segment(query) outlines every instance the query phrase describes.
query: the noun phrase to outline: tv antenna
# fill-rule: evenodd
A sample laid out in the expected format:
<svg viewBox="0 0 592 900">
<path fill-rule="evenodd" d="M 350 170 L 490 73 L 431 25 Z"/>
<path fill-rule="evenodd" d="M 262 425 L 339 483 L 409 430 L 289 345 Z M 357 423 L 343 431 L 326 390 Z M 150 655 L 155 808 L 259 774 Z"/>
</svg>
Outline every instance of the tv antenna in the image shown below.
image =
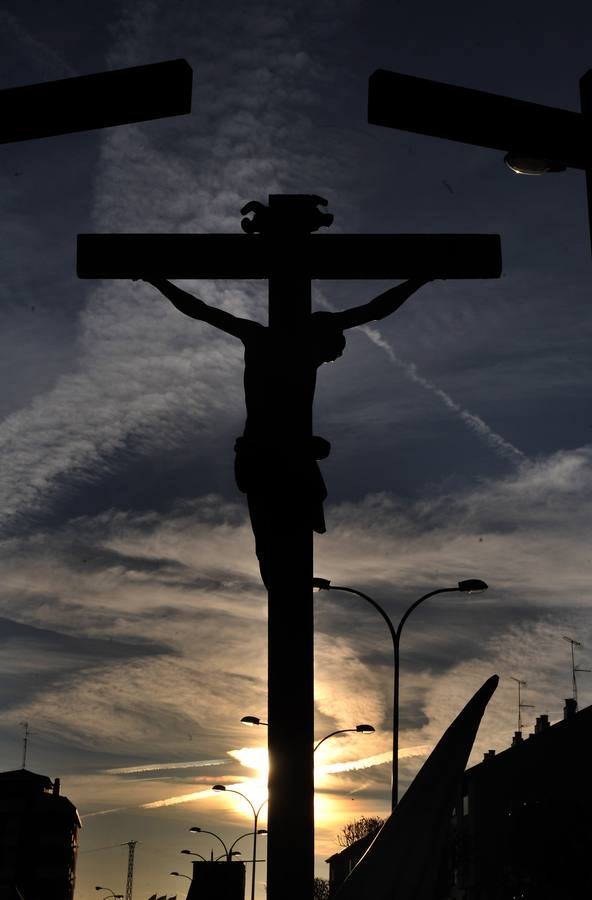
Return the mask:
<svg viewBox="0 0 592 900">
<path fill-rule="evenodd" d="M 568 636 L 562 635 L 563 639 L 570 643 L 571 647 L 572 677 L 572 686 L 573 698 L 575 702 L 575 708 L 578 708 L 577 684 L 576 673 L 579 672 L 592 672 L 592 669 L 580 667 L 575 665 L 575 657 L 574 648 L 577 647 L 581 648 L 583 645 L 576 640 Z"/>
<path fill-rule="evenodd" d="M 18 723 L 24 728 L 23 743 L 23 748 L 22 763 L 21 768 L 24 769 L 26 768 L 26 763 L 27 753 L 29 738 L 29 726 L 27 721 Z"/>
<path fill-rule="evenodd" d="M 530 704 L 526 704 L 522 702 L 521 697 L 521 689 L 527 687 L 527 682 L 511 676 L 509 677 L 517 683 L 518 693 L 518 731 L 521 735 L 524 725 L 522 718 L 521 712 L 523 708 L 534 708 L 534 705 Z"/>
</svg>

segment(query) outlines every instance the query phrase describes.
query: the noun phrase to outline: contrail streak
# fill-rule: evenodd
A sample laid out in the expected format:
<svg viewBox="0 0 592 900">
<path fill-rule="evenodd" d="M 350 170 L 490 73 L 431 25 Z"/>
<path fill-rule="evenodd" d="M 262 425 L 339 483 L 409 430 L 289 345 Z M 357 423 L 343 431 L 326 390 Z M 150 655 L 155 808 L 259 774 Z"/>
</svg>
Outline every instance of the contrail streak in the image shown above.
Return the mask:
<svg viewBox="0 0 592 900">
<path fill-rule="evenodd" d="M 454 400 L 448 393 L 418 373 L 416 365 L 412 363 L 408 363 L 399 358 L 390 344 L 384 338 L 377 329 L 369 326 L 363 326 L 361 330 L 365 333 L 369 340 L 384 351 L 394 365 L 401 369 L 408 378 L 433 394 L 449 409 L 460 417 L 463 422 L 483 441 L 498 454 L 507 460 L 517 465 L 527 462 L 528 458 L 524 453 L 491 429 L 480 417 L 471 413 Z"/>
<path fill-rule="evenodd" d="M 215 766 L 220 765 L 229 761 L 226 759 L 213 759 L 211 760 L 205 760 L 182 762 L 155 764 L 107 769 L 101 770 L 101 774 L 111 774 L 115 775 L 136 774 L 155 771 Z"/>
<path fill-rule="evenodd" d="M 149 809 L 159 808 L 202 799 L 207 796 L 208 797 L 215 796 L 214 792 L 209 788 L 200 791 L 189 793 L 190 794 L 179 795 L 147 803 L 140 804 L 138 808 Z"/>
<path fill-rule="evenodd" d="M 386 752 L 361 759 L 340 763 L 331 764 L 315 767 L 315 774 L 332 774 L 352 771 L 356 771 L 392 762 L 392 751 L 386 751 Z M 399 750 L 399 759 L 404 759 L 419 756 L 424 756 L 428 753 L 430 748 L 426 745 L 418 745 Z"/>
<path fill-rule="evenodd" d="M 209 788 L 174 796 L 130 807 L 115 808 L 93 812 L 80 817 L 84 819 L 124 811 L 130 809 L 156 809 L 212 797 L 215 793 Z M 390 762 L 392 758 L 392 752 L 389 751 L 361 759 L 315 767 L 315 774 L 320 775 L 362 770 Z M 131 767 L 124 769 L 102 770 L 106 773 L 117 774 L 155 769 L 186 767 L 198 765 L 217 764 L 228 760 L 214 760 L 197 763 L 167 764 L 151 767 Z M 426 755 L 430 748 L 426 745 L 418 745 L 400 749 L 399 754 L 400 759 Z M 241 788 L 241 783 L 236 786 Z"/>
</svg>

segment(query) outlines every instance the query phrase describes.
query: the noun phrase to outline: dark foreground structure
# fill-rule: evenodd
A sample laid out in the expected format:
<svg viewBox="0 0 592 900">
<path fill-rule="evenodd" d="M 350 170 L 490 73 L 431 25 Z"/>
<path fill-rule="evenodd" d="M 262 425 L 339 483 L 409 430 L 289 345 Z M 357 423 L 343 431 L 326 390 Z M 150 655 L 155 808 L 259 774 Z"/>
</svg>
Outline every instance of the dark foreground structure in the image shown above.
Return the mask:
<svg viewBox="0 0 592 900">
<path fill-rule="evenodd" d="M 193 865 L 193 876 L 186 900 L 244 900 L 245 894 L 245 863 L 237 861 L 208 861 L 194 860 Z"/>
<path fill-rule="evenodd" d="M 574 700 L 568 699 L 565 703 L 563 720 L 551 725 L 544 714 L 537 718 L 534 733 L 526 737 L 516 731 L 511 747 L 498 754 L 490 749 L 482 762 L 466 771 L 451 819 L 446 851 L 441 863 L 435 900 L 567 900 L 592 896 L 592 866 L 589 859 L 592 842 L 592 768 L 590 764 L 592 744 L 592 706 L 578 712 Z M 335 892 L 373 841 L 369 836 L 329 858 L 331 894 Z"/>
<path fill-rule="evenodd" d="M 564 719 L 550 726 L 547 715 L 537 717 L 534 733 L 525 738 L 517 731 L 511 747 L 499 754 L 489 750 L 482 763 L 467 770 L 453 819 L 448 857 L 451 887 L 443 896 L 448 900 L 505 900 L 510 897 L 525 900 L 554 900 L 592 896 L 592 867 L 589 862 L 592 843 L 592 770 L 590 765 L 592 742 L 592 706 L 578 712 L 574 700 L 565 701 Z"/>
<path fill-rule="evenodd" d="M 74 892 L 76 859 L 78 844 L 78 833 L 81 823 L 77 810 L 68 798 L 60 794 L 60 781 L 23 769 L 0 773 L 0 900 L 72 900 Z"/>
</svg>

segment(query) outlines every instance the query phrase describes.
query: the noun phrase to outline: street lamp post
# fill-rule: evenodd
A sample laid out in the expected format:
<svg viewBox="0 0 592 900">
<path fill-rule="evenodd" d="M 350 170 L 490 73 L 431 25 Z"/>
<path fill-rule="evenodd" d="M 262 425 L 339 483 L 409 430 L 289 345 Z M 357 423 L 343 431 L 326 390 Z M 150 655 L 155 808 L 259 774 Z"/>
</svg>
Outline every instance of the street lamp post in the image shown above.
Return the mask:
<svg viewBox="0 0 592 900">
<path fill-rule="evenodd" d="M 349 732 L 354 732 L 366 734 L 374 733 L 375 731 L 374 726 L 367 724 L 358 724 L 353 728 L 337 730 L 327 735 L 317 742 L 317 743 L 314 747 L 313 752 L 315 752 L 324 741 L 336 735 Z"/>
<path fill-rule="evenodd" d="M 212 790 L 220 792 L 231 792 L 237 794 L 247 801 L 252 810 L 254 819 L 253 830 L 253 851 L 252 864 L 251 887 L 251 900 L 254 900 L 255 894 L 256 849 L 257 843 L 257 835 L 261 833 L 267 833 L 265 829 L 259 830 L 257 829 L 259 815 L 263 807 L 268 801 L 264 800 L 257 809 L 246 795 L 241 792 L 231 788 L 227 788 L 225 785 L 217 784 L 212 787 Z"/>
<path fill-rule="evenodd" d="M 189 876 L 183 873 L 180 873 L 176 871 L 170 871 L 169 875 L 177 877 L 182 877 L 186 878 L 191 881 L 193 881 L 192 880 L 191 876 Z"/>
<path fill-rule="evenodd" d="M 400 638 L 403 627 L 410 614 L 424 601 L 437 594 L 449 592 L 461 592 L 468 593 L 486 590 L 488 586 L 485 582 L 477 579 L 470 579 L 459 582 L 457 587 L 436 589 L 425 594 L 415 601 L 404 613 L 397 627 L 394 626 L 392 621 L 384 609 L 372 598 L 359 590 L 342 586 L 332 585 L 330 581 L 320 578 L 313 578 L 313 586 L 320 590 L 337 590 L 355 595 L 363 599 L 374 607 L 384 620 L 389 630 L 393 647 L 393 719 L 392 742 L 392 778 L 391 807 L 393 811 L 398 802 L 399 748 L 399 681 L 400 659 Z"/>
<path fill-rule="evenodd" d="M 224 857 L 225 857 L 227 861 L 230 861 L 229 857 L 236 855 L 241 855 L 240 851 L 236 851 L 232 850 L 233 844 L 227 853 L 221 854 L 212 861 L 217 861 Z M 198 853 L 191 851 L 187 849 L 182 849 L 184 850 L 178 851 L 182 854 L 193 855 L 198 857 L 205 862 L 209 861 L 205 857 Z M 213 852 L 212 855 L 213 858 Z"/>
<path fill-rule="evenodd" d="M 373 726 L 368 724 L 358 724 L 353 728 L 337 730 L 327 735 L 317 742 L 313 749 L 313 754 L 323 742 L 329 738 L 342 733 L 350 732 L 354 732 L 367 734 L 376 732 Z M 248 715 L 241 718 L 241 723 L 251 726 L 259 725 L 268 726 L 268 723 L 255 716 Z M 313 579 L 313 587 L 315 582 L 322 579 Z"/>
<path fill-rule="evenodd" d="M 189 829 L 190 832 L 195 833 L 209 834 L 213 836 L 219 840 L 223 847 L 226 855 L 227 861 L 231 862 L 231 857 L 228 849 L 225 843 L 222 838 L 218 835 L 210 831 L 208 831 L 197 826 L 194 826 Z"/>
<path fill-rule="evenodd" d="M 240 855 L 240 851 L 233 851 L 233 847 L 241 840 L 246 837 L 252 837 L 254 832 L 250 831 L 244 834 L 243 834 L 236 838 L 234 842 L 230 846 L 229 851 L 231 855 L 233 854 Z M 263 829 L 257 829 L 257 835 L 263 835 L 268 833 L 267 829 L 261 828 Z"/>
</svg>

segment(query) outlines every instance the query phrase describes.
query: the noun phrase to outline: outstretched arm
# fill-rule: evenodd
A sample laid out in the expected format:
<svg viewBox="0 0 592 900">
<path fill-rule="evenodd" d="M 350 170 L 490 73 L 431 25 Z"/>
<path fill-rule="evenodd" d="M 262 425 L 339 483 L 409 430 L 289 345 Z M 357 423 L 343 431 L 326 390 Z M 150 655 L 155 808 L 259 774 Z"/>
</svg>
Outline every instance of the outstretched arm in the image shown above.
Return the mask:
<svg viewBox="0 0 592 900">
<path fill-rule="evenodd" d="M 365 324 L 369 322 L 385 318 L 394 312 L 417 290 L 432 279 L 426 278 L 413 278 L 384 292 L 366 304 L 333 314 L 335 324 L 342 330 Z"/>
<path fill-rule="evenodd" d="M 210 305 L 177 287 L 164 278 L 151 276 L 143 279 L 161 292 L 181 312 L 190 317 L 206 322 L 227 333 L 244 340 L 247 336 L 251 327 L 256 324 L 250 320 L 237 317 L 225 311 Z"/>
</svg>

